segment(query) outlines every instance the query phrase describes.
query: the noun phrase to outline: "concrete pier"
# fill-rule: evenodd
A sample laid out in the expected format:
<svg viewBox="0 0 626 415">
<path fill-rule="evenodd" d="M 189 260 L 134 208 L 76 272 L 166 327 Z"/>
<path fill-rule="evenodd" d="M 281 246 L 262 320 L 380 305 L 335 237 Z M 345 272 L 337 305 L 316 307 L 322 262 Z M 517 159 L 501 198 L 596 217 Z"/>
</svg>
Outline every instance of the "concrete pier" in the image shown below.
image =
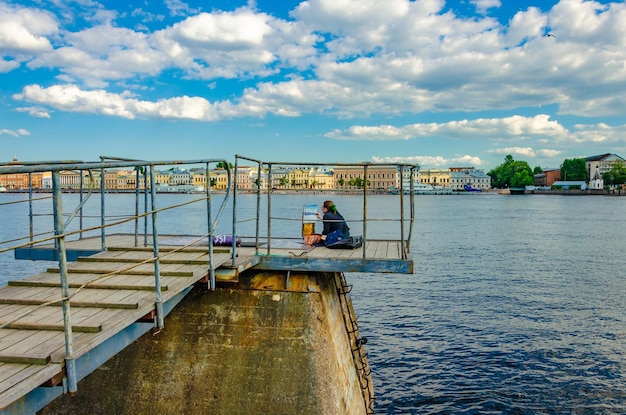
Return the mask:
<svg viewBox="0 0 626 415">
<path fill-rule="evenodd" d="M 249 270 L 240 275 L 237 284 L 222 284 L 212 293 L 201 285 L 196 286 L 166 318 L 164 330 L 148 333 L 120 352 L 80 382 L 75 396 L 63 395 L 44 408 L 39 414 L 280 414 L 373 414 L 373 387 L 363 345 L 343 274 L 336 272 L 294 272 Z"/>
</svg>

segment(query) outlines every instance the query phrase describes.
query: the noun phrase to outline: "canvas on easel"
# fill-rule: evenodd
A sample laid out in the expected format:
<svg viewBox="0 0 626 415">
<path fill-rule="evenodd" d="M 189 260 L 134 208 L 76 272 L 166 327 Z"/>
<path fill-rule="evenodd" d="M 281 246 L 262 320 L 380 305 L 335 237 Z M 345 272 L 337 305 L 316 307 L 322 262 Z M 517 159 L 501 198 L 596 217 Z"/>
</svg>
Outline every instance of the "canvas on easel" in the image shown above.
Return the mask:
<svg viewBox="0 0 626 415">
<path fill-rule="evenodd" d="M 302 237 L 307 236 L 315 233 L 315 224 L 317 220 L 317 205 L 314 204 L 310 205 L 303 205 L 302 222 Z"/>
</svg>

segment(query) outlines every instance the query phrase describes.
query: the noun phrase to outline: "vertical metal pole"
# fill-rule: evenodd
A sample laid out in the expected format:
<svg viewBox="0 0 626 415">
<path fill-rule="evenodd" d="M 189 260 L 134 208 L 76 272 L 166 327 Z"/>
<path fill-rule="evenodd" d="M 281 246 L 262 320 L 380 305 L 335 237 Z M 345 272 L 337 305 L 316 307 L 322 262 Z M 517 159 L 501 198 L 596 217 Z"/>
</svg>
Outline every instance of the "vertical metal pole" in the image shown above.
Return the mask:
<svg viewBox="0 0 626 415">
<path fill-rule="evenodd" d="M 59 174 L 58 170 L 52 173 L 53 197 L 53 211 L 55 226 L 55 233 L 58 237 L 58 258 L 60 273 L 60 280 L 61 288 L 65 343 L 66 355 L 65 359 L 66 365 L 66 374 L 68 382 L 68 389 L 71 394 L 77 391 L 76 367 L 73 352 L 73 336 L 71 322 L 71 317 L 69 295 L 69 290 L 67 264 L 65 241 L 64 232 L 65 234 L 62 207 L 62 195 Z"/>
<path fill-rule="evenodd" d="M 237 204 L 237 190 L 238 186 L 237 182 L 238 166 L 238 158 L 236 155 L 235 159 L 235 163 L 233 177 L 233 204 L 232 239 L 233 239 L 232 244 L 232 259 L 231 257 L 232 266 L 235 266 L 236 258 L 236 239 L 235 235 L 237 234 L 236 230 L 237 220 L 236 210 Z"/>
<path fill-rule="evenodd" d="M 403 184 L 404 180 L 402 179 L 400 182 L 400 235 L 401 251 L 402 259 L 406 259 L 406 255 L 404 247 L 405 246 L 404 233 L 404 191 Z M 409 188 L 412 188 L 411 184 Z M 402 165 L 401 168 L 402 170 Z"/>
<path fill-rule="evenodd" d="M 363 254 L 362 255 L 363 259 L 366 259 L 367 232 L 367 190 L 368 172 L 367 165 L 365 165 L 364 168 L 363 196 L 363 242 L 362 246 L 363 250 Z"/>
<path fill-rule="evenodd" d="M 135 229 L 134 236 L 134 246 L 138 248 L 138 241 L 139 219 L 139 180 L 140 176 L 139 165 L 134 168 L 136 169 L 135 180 L 136 180 L 135 187 L 135 216 L 134 225 Z"/>
<path fill-rule="evenodd" d="M 409 233 L 407 237 L 407 243 L 405 249 L 408 252 L 409 251 L 412 238 L 413 229 L 415 214 L 414 200 L 415 196 L 414 191 L 414 175 L 416 171 L 414 167 L 411 167 L 410 170 L 410 210 L 409 229 Z"/>
<path fill-rule="evenodd" d="M 103 166 L 101 169 L 101 250 L 104 251 L 105 249 L 105 189 L 106 185 L 105 178 L 105 171 Z"/>
<path fill-rule="evenodd" d="M 30 236 L 30 240 L 31 244 L 32 244 L 34 237 L 33 216 L 33 207 L 32 200 L 33 202 L 32 181 L 32 173 L 28 173 L 29 195 L 29 220 Z"/>
<path fill-rule="evenodd" d="M 82 204 L 83 202 L 83 189 L 84 183 L 83 170 L 79 170 L 80 177 L 79 178 L 79 204 L 80 208 L 79 217 L 79 229 L 83 230 L 83 208 Z M 80 231 L 79 238 L 79 239 L 83 239 L 83 235 Z"/>
<path fill-rule="evenodd" d="M 151 216 L 152 220 L 152 233 L 154 262 L 155 284 L 156 298 L 155 302 L 156 314 L 156 327 L 160 329 L 164 327 L 163 305 L 162 298 L 160 277 L 159 250 L 159 246 L 157 224 L 157 215 L 156 196 L 155 187 L 151 185 L 151 203 L 153 212 Z M 154 183 L 154 165 L 150 165 L 150 179 L 151 183 Z"/>
<path fill-rule="evenodd" d="M 269 185 L 267 201 L 267 255 L 270 255 L 271 249 L 270 245 L 271 237 L 271 204 L 272 172 L 272 164 L 268 164 L 268 181 Z M 258 247 L 258 240 L 257 245 Z"/>
<path fill-rule="evenodd" d="M 208 234 L 207 238 L 208 244 L 209 266 L 209 290 L 215 290 L 216 286 L 215 275 L 214 261 L 213 252 L 213 227 L 211 205 L 211 192 L 209 164 L 207 161 L 206 166 L 206 171 L 205 175 L 206 179 L 206 189 L 207 211 L 207 220 Z"/>
<path fill-rule="evenodd" d="M 260 217 L 261 195 L 261 181 L 262 163 L 258 161 L 257 186 L 257 194 L 256 215 L 256 219 L 255 242 L 255 254 L 258 254 L 259 239 L 260 225 Z M 269 183 L 268 186 L 269 188 Z"/>
<path fill-rule="evenodd" d="M 143 167 L 144 171 L 143 175 L 144 179 L 144 215 L 148 210 L 148 187 L 149 185 L 151 189 L 153 185 L 152 181 L 148 184 L 148 179 L 145 164 Z M 144 224 L 144 247 L 147 246 L 148 235 L 148 219 L 145 214 L 143 218 Z"/>
</svg>

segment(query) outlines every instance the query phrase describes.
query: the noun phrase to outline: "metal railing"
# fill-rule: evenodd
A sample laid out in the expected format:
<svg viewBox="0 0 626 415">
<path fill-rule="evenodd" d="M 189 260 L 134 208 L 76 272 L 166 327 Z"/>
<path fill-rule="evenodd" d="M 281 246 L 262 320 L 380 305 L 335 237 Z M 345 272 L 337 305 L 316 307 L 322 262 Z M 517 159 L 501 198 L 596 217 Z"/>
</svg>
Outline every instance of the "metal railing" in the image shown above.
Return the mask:
<svg viewBox="0 0 626 415">
<path fill-rule="evenodd" d="M 373 192 L 369 188 L 368 169 L 372 168 L 391 167 L 396 169 L 398 179 L 397 183 L 400 217 L 399 219 L 391 219 L 399 224 L 398 230 L 402 259 L 407 259 L 411 241 L 413 225 L 415 217 L 413 185 L 417 176 L 419 166 L 411 164 L 397 163 L 332 163 L 298 162 L 266 162 L 256 159 L 240 155 L 235 155 L 234 174 L 236 178 L 239 172 L 239 159 L 256 164 L 257 176 L 255 186 L 255 191 L 257 199 L 255 217 L 240 220 L 237 211 L 238 180 L 235 180 L 235 187 L 233 191 L 233 233 L 239 223 L 254 220 L 256 224 L 255 241 L 256 255 L 260 253 L 260 235 L 259 226 L 261 218 L 261 205 L 262 195 L 266 194 L 267 214 L 266 234 L 263 239 L 266 247 L 265 255 L 271 255 L 272 243 L 272 221 L 277 219 L 286 220 L 300 220 L 293 218 L 283 218 L 272 216 L 272 194 L 279 190 L 272 187 L 272 172 L 274 167 L 284 167 L 291 168 L 304 167 L 308 168 L 315 167 L 326 167 L 330 168 L 345 167 L 357 168 L 362 170 L 363 179 L 361 189 L 356 191 L 362 193 L 363 203 L 363 216 L 361 220 L 363 232 L 363 260 L 367 259 L 367 243 L 368 239 L 367 224 L 372 222 L 389 220 L 369 217 L 368 204 L 368 196 Z M 409 171 L 408 178 L 409 190 L 405 188 L 404 171 Z M 405 196 L 409 196 L 408 217 L 405 208 Z M 262 186 L 262 174 L 267 174 L 266 185 Z M 234 242 L 232 248 L 234 262 L 237 247 Z M 346 222 L 356 222 L 353 220 L 346 220 Z"/>
<path fill-rule="evenodd" d="M 8 241 L 0 241 L 0 253 L 47 242 L 54 241 L 58 259 L 61 283 L 61 295 L 59 300 L 43 304 L 9 322 L 5 322 L 0 328 L 5 327 L 44 306 L 61 303 L 64 323 L 66 373 L 69 393 L 78 390 L 73 347 L 73 337 L 71 319 L 71 298 L 84 288 L 102 278 L 114 274 L 103 274 L 88 282 L 70 294 L 68 279 L 66 238 L 77 235 L 82 238 L 83 232 L 101 230 L 101 247 L 104 251 L 106 244 L 106 234 L 105 230 L 135 220 L 135 247 L 138 243 L 138 224 L 140 219 L 144 218 L 144 247 L 148 242 L 148 216 L 152 226 L 152 246 L 153 258 L 117 271 L 122 272 L 139 265 L 152 262 L 154 266 L 155 284 L 155 326 L 161 329 L 164 325 L 163 305 L 161 293 L 160 258 L 164 257 L 159 251 L 158 213 L 206 200 L 207 232 L 196 240 L 207 239 L 209 262 L 209 289 L 215 289 L 215 275 L 212 238 L 219 220 L 225 209 L 232 187 L 230 170 L 226 160 L 216 159 L 149 161 L 102 157 L 100 162 L 85 162 L 81 161 L 12 163 L 0 164 L 0 174 L 29 174 L 28 202 L 29 206 L 29 236 L 16 238 Z M 157 207 L 157 195 L 154 177 L 155 166 L 177 166 L 180 165 L 205 165 L 206 183 L 205 196 L 191 201 L 161 208 Z M 135 214 L 106 224 L 105 206 L 106 190 L 104 169 L 133 168 L 137 171 L 135 194 Z M 209 167 L 213 162 L 225 165 L 228 177 L 228 184 L 223 201 L 214 217 L 212 213 Z M 80 171 L 79 198 L 78 207 L 66 218 L 63 212 L 63 191 L 60 176 L 61 171 Z M 92 172 L 99 170 L 101 175 L 101 202 L 100 225 L 89 228 L 83 227 L 83 207 L 93 193 L 94 187 Z M 32 207 L 33 202 L 52 199 L 53 231 L 35 234 L 33 224 L 34 213 Z M 31 178 L 31 174 L 39 172 L 49 173 L 51 177 L 51 196 L 34 198 Z M 77 215 L 80 219 L 79 229 L 75 231 L 67 231 L 68 225 Z M 90 187 L 85 190 L 82 178 L 85 171 L 90 175 Z M 144 193 L 144 212 L 139 212 L 139 196 Z M 138 184 L 140 171 L 144 176 L 144 186 L 141 190 Z M 27 202 L 23 200 L 0 203 L 0 209 L 3 205 Z"/>
<path fill-rule="evenodd" d="M 59 265 L 61 284 L 61 299 L 38 307 L 61 303 L 63 312 L 65 343 L 65 359 L 69 392 L 75 392 L 77 388 L 73 347 L 73 337 L 71 319 L 71 298 L 97 280 L 114 274 L 102 274 L 70 293 L 68 279 L 66 242 L 68 237 L 82 238 L 85 232 L 100 232 L 101 250 L 105 250 L 108 229 L 134 221 L 134 245 L 139 247 L 140 223 L 143 219 L 143 247 L 152 242 L 152 258 L 117 271 L 124 272 L 136 266 L 152 262 L 154 266 L 155 284 L 155 327 L 162 328 L 164 324 L 163 305 L 161 294 L 160 259 L 166 256 L 160 253 L 159 214 L 193 203 L 206 201 L 206 213 L 207 231 L 192 243 L 181 247 L 183 249 L 206 237 L 209 260 L 208 272 L 209 288 L 214 290 L 216 285 L 213 252 L 213 236 L 232 194 L 232 241 L 231 262 L 234 267 L 237 256 L 238 226 L 246 222 L 254 222 L 254 242 L 256 255 L 261 255 L 260 248 L 262 238 L 266 246 L 265 255 L 271 255 L 273 230 L 272 225 L 273 220 L 302 220 L 274 216 L 272 209 L 272 169 L 277 166 L 304 167 L 353 167 L 361 170 L 364 178 L 361 189 L 355 191 L 363 196 L 363 215 L 361 220 L 350 219 L 345 221 L 361 222 L 363 232 L 363 260 L 367 259 L 368 223 L 391 220 L 398 223 L 398 232 L 402 258 L 407 259 L 415 215 L 414 207 L 413 176 L 417 172 L 418 166 L 406 164 L 265 162 L 236 154 L 233 173 L 227 160 L 217 159 L 147 161 L 102 156 L 99 162 L 76 161 L 13 163 L 0 164 L 0 174 L 29 174 L 28 199 L 6 203 L 29 203 L 29 236 L 0 242 L 0 253 L 54 241 Z M 203 197 L 169 206 L 159 207 L 155 179 L 155 168 L 159 166 L 177 166 L 182 165 L 204 165 L 206 185 Z M 368 183 L 368 169 L 393 166 L 399 174 L 399 219 L 385 219 L 371 217 L 368 208 L 368 198 L 371 193 Z M 105 169 L 135 169 L 135 214 L 116 218 L 111 222 L 107 222 L 106 207 L 107 191 Z M 255 214 L 251 218 L 238 217 L 238 191 L 237 178 L 240 159 L 256 164 L 257 173 Z M 63 213 L 63 190 L 60 176 L 62 171 L 79 171 L 80 176 L 78 205 L 69 216 Z M 213 162 L 225 168 L 228 181 L 223 199 L 216 213 L 212 213 L 210 166 Z M 33 204 L 52 199 L 53 231 L 35 233 L 33 219 L 38 216 L 33 210 Z M 100 225 L 85 228 L 83 221 L 85 204 L 95 194 L 94 190 L 100 190 Z M 51 186 L 42 197 L 33 197 L 31 173 L 44 172 L 51 174 Z M 267 213 L 266 234 L 261 236 L 261 212 L 263 194 L 266 198 Z M 410 189 L 406 191 L 402 178 L 407 169 L 410 173 Z M 68 226 L 75 217 L 79 218 L 78 230 L 69 231 Z M 261 187 L 261 178 L 265 171 L 268 176 L 266 190 Z M 410 195 L 409 212 L 405 211 L 405 195 Z M 84 171 L 89 176 L 88 188 L 83 181 Z M 100 186 L 96 186 L 96 172 L 100 173 Z M 140 200 L 143 196 L 143 208 L 140 212 Z M 5 322 L 0 328 L 8 326 L 11 322 Z M 142 175 L 144 186 L 139 185 Z M 19 317 L 32 313 L 34 309 Z M 0 209 L 6 204 L 0 203 Z"/>
</svg>

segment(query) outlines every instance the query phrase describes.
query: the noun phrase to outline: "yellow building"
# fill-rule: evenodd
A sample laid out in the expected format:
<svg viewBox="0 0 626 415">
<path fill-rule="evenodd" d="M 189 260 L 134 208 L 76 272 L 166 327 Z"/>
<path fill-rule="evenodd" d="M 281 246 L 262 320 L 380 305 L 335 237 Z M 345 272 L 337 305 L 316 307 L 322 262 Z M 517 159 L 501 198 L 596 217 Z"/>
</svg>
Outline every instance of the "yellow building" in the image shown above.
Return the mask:
<svg viewBox="0 0 626 415">
<path fill-rule="evenodd" d="M 288 172 L 288 186 L 293 189 L 300 188 L 308 188 L 310 179 L 308 170 L 298 169 L 293 169 Z"/>
<path fill-rule="evenodd" d="M 316 169 L 312 168 L 309 172 L 309 187 L 312 189 L 326 190 L 330 190 L 334 189 L 334 173 L 329 170 L 324 170 Z"/>
<path fill-rule="evenodd" d="M 207 181 L 205 172 L 203 170 L 202 172 L 198 171 L 199 172 L 193 172 L 192 175 L 193 185 L 197 188 L 202 188 L 203 190 L 207 190 L 206 183 Z"/>
<path fill-rule="evenodd" d="M 217 190 L 226 190 L 228 187 L 228 175 L 226 170 L 219 168 L 210 171 L 211 188 Z"/>
<path fill-rule="evenodd" d="M 450 186 L 451 180 L 451 169 L 431 169 L 429 170 L 419 170 L 419 181 L 424 184 L 429 184 L 433 186 Z"/>
</svg>

